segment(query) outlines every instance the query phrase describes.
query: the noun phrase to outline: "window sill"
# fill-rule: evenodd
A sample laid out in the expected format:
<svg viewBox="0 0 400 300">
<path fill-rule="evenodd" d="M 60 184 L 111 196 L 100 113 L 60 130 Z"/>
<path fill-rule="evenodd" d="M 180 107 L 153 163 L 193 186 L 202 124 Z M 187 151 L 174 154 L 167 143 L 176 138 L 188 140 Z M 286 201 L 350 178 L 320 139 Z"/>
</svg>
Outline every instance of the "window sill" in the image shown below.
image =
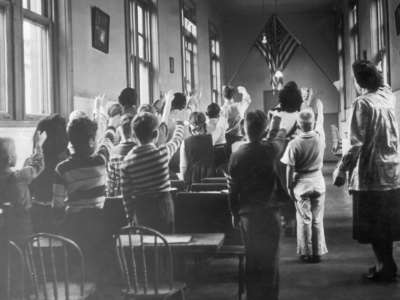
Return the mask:
<svg viewBox="0 0 400 300">
<path fill-rule="evenodd" d="M 38 122 L 37 120 L 23 120 L 19 121 L 13 120 L 7 120 L 3 119 L 5 120 L 0 120 L 0 127 L 4 128 L 21 127 L 21 128 L 28 127 L 26 128 L 36 127 Z"/>
</svg>

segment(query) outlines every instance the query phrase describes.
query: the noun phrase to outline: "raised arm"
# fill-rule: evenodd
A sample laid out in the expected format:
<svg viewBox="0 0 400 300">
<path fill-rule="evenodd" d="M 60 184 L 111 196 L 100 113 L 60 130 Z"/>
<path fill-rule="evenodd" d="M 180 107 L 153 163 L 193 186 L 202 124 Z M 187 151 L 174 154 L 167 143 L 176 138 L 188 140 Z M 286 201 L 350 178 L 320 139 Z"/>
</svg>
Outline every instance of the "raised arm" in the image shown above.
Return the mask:
<svg viewBox="0 0 400 300">
<path fill-rule="evenodd" d="M 176 123 L 175 130 L 173 136 L 169 142 L 165 145 L 165 146 L 167 150 L 169 160 L 179 148 L 180 147 L 183 140 L 184 128 L 184 123 L 181 121 L 177 121 Z"/>
<path fill-rule="evenodd" d="M 239 104 L 239 110 L 241 118 L 245 118 L 245 114 L 252 101 L 250 96 L 245 87 L 241 86 L 240 85 L 237 89 L 240 94 L 242 94 L 242 99 L 240 103 Z"/>
<path fill-rule="evenodd" d="M 161 119 L 161 123 L 167 123 L 170 113 L 171 109 L 172 101 L 174 97 L 174 94 L 172 90 L 169 90 L 165 95 L 165 104 L 162 117 Z"/>
<path fill-rule="evenodd" d="M 29 184 L 41 173 L 44 168 L 44 161 L 42 147 L 48 135 L 44 132 L 40 133 L 35 131 L 34 142 L 34 148 L 33 153 L 24 163 L 24 167 L 20 170 L 16 171 L 16 175 L 18 179 L 28 183 Z"/>
</svg>

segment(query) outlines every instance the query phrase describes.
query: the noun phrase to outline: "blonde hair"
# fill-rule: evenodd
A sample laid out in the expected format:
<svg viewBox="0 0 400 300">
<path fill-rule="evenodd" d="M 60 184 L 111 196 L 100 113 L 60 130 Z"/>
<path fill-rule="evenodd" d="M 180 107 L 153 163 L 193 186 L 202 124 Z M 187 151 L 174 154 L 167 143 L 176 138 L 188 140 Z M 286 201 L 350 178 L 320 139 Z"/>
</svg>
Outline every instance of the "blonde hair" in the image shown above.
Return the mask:
<svg viewBox="0 0 400 300">
<path fill-rule="evenodd" d="M 309 108 L 300 111 L 298 118 L 298 121 L 299 125 L 303 131 L 310 131 L 313 129 L 313 125 L 315 120 L 314 112 Z"/>
<path fill-rule="evenodd" d="M 10 138 L 6 137 L 4 138 L 0 138 L 0 169 L 4 169 L 10 167 L 14 167 L 16 164 L 17 157 L 16 156 L 16 149 L 14 140 Z"/>
</svg>

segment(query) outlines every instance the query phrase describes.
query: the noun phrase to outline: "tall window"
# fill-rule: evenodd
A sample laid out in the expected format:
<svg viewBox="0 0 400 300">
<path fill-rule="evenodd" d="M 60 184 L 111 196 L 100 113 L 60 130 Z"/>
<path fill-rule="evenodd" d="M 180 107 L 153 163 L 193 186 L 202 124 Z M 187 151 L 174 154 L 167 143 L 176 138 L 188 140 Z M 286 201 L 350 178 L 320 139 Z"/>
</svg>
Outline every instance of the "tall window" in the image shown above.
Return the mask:
<svg viewBox="0 0 400 300">
<path fill-rule="evenodd" d="M 197 89 L 198 81 L 198 69 L 197 46 L 197 36 L 196 13 L 196 9 L 195 5 L 192 1 L 186 0 L 183 7 L 182 14 L 183 48 L 183 70 L 183 74 L 184 88 L 186 93 L 189 93 Z"/>
<path fill-rule="evenodd" d="M 356 0 L 351 0 L 350 3 L 350 9 L 349 22 L 351 45 L 350 44 L 351 51 L 351 55 L 352 63 L 360 58 L 359 42 L 359 38 L 358 17 L 358 1 Z"/>
<path fill-rule="evenodd" d="M 211 70 L 211 82 L 212 102 L 218 103 L 220 101 L 221 91 L 221 73 L 220 50 L 220 43 L 216 28 L 210 24 L 209 37 L 210 35 L 210 48 Z"/>
<path fill-rule="evenodd" d="M 23 0 L 23 38 L 24 60 L 24 100 L 25 114 L 30 115 L 43 115 L 48 114 L 52 111 L 51 94 L 51 64 L 50 39 L 52 27 L 52 22 L 50 1 L 36 0 Z"/>
<path fill-rule="evenodd" d="M 128 33 L 129 37 L 128 46 L 128 77 L 129 85 L 136 88 L 138 92 L 139 98 L 141 104 L 150 103 L 152 98 L 152 43 L 153 39 L 152 32 L 152 20 L 154 7 L 151 1 L 129 0 L 129 24 Z"/>
<path fill-rule="evenodd" d="M 8 84 L 7 79 L 8 75 L 7 68 L 7 46 L 8 42 L 7 38 L 6 7 L 0 6 L 0 113 L 8 113 Z"/>
<path fill-rule="evenodd" d="M 342 116 L 342 120 L 345 121 L 346 115 L 345 111 L 346 111 L 347 106 L 345 92 L 345 60 L 344 37 L 344 25 L 343 18 L 342 16 L 339 20 L 338 29 L 337 49 L 338 53 L 339 65 L 339 79 L 338 86 L 340 97 Z"/>
<path fill-rule="evenodd" d="M 386 83 L 389 78 L 389 73 L 387 51 L 387 32 L 385 20 L 385 9 L 386 11 L 385 1 L 381 0 L 373 0 L 371 3 L 371 46 L 372 54 L 375 58 L 375 62 L 379 65 L 384 77 Z"/>
</svg>

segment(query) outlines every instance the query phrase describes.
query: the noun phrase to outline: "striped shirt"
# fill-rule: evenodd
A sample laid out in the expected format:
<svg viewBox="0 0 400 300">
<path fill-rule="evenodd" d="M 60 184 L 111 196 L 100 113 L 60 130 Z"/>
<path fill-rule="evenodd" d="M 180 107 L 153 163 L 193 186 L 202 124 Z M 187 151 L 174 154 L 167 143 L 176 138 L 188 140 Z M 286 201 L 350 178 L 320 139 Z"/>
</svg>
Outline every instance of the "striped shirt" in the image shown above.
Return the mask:
<svg viewBox="0 0 400 300">
<path fill-rule="evenodd" d="M 170 188 L 169 169 L 168 164 L 171 157 L 179 148 L 182 142 L 184 127 L 181 123 L 177 123 L 175 129 L 174 134 L 170 142 L 169 142 L 163 146 L 159 147 L 152 143 L 138 146 L 132 149 L 123 162 L 121 167 L 122 185 L 122 192 L 125 199 L 129 199 L 133 196 L 149 193 L 158 192 L 168 192 Z"/>
<path fill-rule="evenodd" d="M 90 156 L 74 154 L 56 166 L 56 171 L 57 175 L 55 184 L 53 186 L 53 206 L 58 207 L 66 207 L 67 212 L 78 212 L 83 209 L 97 208 L 102 209 L 105 201 L 106 181 L 106 166 L 109 159 L 109 155 L 115 135 L 115 131 L 112 127 L 106 130 L 106 134 L 97 152 Z"/>
</svg>

